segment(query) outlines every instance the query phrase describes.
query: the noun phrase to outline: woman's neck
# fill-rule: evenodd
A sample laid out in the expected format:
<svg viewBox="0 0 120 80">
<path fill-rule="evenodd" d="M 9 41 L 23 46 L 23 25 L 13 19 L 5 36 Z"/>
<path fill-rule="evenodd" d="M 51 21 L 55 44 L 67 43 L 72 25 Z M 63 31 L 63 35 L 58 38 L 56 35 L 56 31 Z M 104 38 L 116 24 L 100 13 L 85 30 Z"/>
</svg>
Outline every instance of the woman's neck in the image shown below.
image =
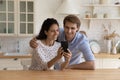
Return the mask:
<svg viewBox="0 0 120 80">
<path fill-rule="evenodd" d="M 45 45 L 50 46 L 51 46 L 55 43 L 54 42 L 53 40 L 46 40 L 48 39 L 42 41 Z"/>
</svg>

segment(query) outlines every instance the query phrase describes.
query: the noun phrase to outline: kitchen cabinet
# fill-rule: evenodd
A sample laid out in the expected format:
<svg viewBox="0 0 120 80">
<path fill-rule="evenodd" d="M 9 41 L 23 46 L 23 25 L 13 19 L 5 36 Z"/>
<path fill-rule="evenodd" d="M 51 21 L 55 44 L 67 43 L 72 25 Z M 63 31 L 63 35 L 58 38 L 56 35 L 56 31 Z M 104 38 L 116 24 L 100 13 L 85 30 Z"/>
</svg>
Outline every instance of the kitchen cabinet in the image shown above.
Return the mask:
<svg viewBox="0 0 120 80">
<path fill-rule="evenodd" d="M 2 35 L 7 36 L 32 36 L 34 33 L 34 0 L 1 0 L 0 3 L 0 36 L 4 36 Z"/>
<path fill-rule="evenodd" d="M 1 63 L 0 67 L 0 70 L 28 70 L 28 69 L 31 64 L 31 58 L 26 58 L 22 57 L 24 58 L 4 58 L 0 59 L 0 65 Z"/>
<path fill-rule="evenodd" d="M 96 53 L 94 54 L 95 58 L 95 68 L 98 69 L 120 69 L 120 54 L 119 53 L 115 55 L 114 54 L 100 53 Z M 84 59 L 84 57 L 82 57 L 81 62 L 82 62 L 86 61 Z"/>
<path fill-rule="evenodd" d="M 22 70 L 23 68 L 21 64 L 20 63 L 21 60 L 17 58 L 13 58 L 11 59 L 0 59 L 0 70 Z"/>
<path fill-rule="evenodd" d="M 95 64 L 96 65 L 96 69 L 119 69 L 120 67 L 120 54 L 112 55 L 113 54 L 101 53 L 99 54 L 95 54 L 96 59 Z"/>
<path fill-rule="evenodd" d="M 18 55 L 14 56 L 16 55 L 11 56 L 13 55 L 6 56 L 2 54 L 0 56 L 0 70 L 23 70 L 24 68 L 24 64 L 26 63 L 25 67 L 26 69 L 26 65 L 28 67 L 27 65 L 29 64 L 27 62 L 28 60 L 30 65 L 30 61 L 32 56 L 31 54 L 25 55 Z"/>
<path fill-rule="evenodd" d="M 103 63 L 102 65 L 103 60 L 101 59 L 96 58 L 95 63 L 96 70 L 97 69 L 102 69 L 103 67 Z"/>
<path fill-rule="evenodd" d="M 105 59 L 101 60 L 104 62 L 102 62 L 103 66 L 103 69 L 108 69 L 112 68 L 115 69 L 119 69 L 120 67 L 120 59 L 116 59 L 112 58 L 114 59 L 110 58 L 112 59 Z"/>
<path fill-rule="evenodd" d="M 96 69 L 119 69 L 120 67 L 120 59 L 114 59 L 110 58 L 112 59 L 107 59 L 97 58 L 95 62 L 96 65 Z"/>
<path fill-rule="evenodd" d="M 23 70 L 28 70 L 31 64 L 32 60 L 31 58 L 24 58 L 26 59 L 21 59 L 21 65 L 23 66 Z"/>
</svg>

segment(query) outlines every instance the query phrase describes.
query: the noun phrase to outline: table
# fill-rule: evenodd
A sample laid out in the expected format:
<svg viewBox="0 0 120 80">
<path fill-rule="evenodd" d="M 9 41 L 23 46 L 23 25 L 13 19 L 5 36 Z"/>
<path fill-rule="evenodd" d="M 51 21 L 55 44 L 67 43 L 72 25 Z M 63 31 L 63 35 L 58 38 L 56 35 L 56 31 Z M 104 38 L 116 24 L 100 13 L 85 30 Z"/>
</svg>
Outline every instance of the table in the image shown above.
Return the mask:
<svg viewBox="0 0 120 80">
<path fill-rule="evenodd" d="M 120 80 L 120 69 L 98 69 L 94 70 L 72 70 L 56 71 L 35 71 L 25 70 L 27 71 L 19 70 L 1 70 L 0 73 L 0 80 Z"/>
</svg>

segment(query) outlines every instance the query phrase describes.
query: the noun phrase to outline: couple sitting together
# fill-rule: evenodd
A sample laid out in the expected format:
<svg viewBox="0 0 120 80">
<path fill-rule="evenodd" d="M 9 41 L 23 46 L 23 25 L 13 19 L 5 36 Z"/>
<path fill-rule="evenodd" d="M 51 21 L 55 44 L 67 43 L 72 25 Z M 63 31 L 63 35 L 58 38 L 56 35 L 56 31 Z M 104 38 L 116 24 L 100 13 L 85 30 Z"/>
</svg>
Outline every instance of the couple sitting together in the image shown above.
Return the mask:
<svg viewBox="0 0 120 80">
<path fill-rule="evenodd" d="M 90 47 L 89 42 L 85 35 L 80 33 L 79 30 L 81 23 L 78 17 L 74 15 L 69 15 L 64 18 L 63 23 L 64 27 L 63 28 L 59 28 L 59 25 L 56 19 L 52 18 L 47 18 L 43 23 L 40 31 L 38 36 L 37 36 L 30 41 L 30 45 L 33 49 L 32 58 L 32 62 L 30 67 L 29 70 L 55 70 L 71 69 L 75 69 L 94 70 L 95 68 L 95 61 L 94 63 L 95 58 L 93 53 L 92 52 Z M 68 47 L 67 51 L 64 51 L 63 47 L 61 47 L 61 41 L 67 41 L 68 43 Z M 83 60 L 83 56 L 84 58 L 84 63 Z"/>
</svg>

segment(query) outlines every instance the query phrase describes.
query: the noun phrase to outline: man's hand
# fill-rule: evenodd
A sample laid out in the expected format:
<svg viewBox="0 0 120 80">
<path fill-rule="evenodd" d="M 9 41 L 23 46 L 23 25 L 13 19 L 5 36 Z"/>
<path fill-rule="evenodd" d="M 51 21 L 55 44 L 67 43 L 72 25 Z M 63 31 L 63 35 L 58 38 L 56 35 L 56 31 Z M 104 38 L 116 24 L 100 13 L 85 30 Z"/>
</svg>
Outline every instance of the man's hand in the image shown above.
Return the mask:
<svg viewBox="0 0 120 80">
<path fill-rule="evenodd" d="M 70 50 L 68 49 L 66 50 L 69 52 L 63 52 L 63 56 L 65 57 L 65 61 L 69 62 L 71 60 L 72 54 Z"/>
<path fill-rule="evenodd" d="M 36 41 L 38 40 L 35 38 L 34 38 L 30 40 L 29 44 L 31 48 L 37 48 L 38 45 Z"/>
</svg>

